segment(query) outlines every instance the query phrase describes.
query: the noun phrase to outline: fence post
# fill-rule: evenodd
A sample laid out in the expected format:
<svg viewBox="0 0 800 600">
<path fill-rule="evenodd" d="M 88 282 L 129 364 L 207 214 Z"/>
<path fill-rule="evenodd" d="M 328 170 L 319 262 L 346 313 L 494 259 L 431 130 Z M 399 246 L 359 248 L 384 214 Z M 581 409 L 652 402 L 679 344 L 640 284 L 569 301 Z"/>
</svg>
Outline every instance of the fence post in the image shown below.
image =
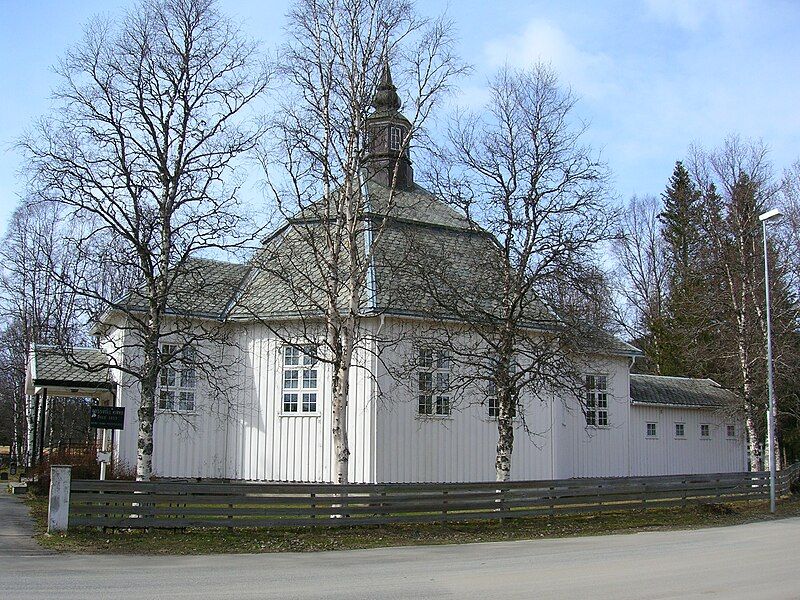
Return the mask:
<svg viewBox="0 0 800 600">
<path fill-rule="evenodd" d="M 51 465 L 48 510 L 48 533 L 60 531 L 65 531 L 68 529 L 71 474 L 71 466 L 67 465 Z"/>
</svg>

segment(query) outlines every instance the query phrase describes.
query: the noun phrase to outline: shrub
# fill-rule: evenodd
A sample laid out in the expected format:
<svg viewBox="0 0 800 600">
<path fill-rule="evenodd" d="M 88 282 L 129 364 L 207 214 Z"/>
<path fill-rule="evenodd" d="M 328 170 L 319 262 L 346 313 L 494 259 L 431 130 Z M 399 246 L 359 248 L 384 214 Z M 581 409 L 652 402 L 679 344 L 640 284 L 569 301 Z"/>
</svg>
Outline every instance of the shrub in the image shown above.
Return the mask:
<svg viewBox="0 0 800 600">
<path fill-rule="evenodd" d="M 89 446 L 81 449 L 72 448 L 68 450 L 52 449 L 43 455 L 42 461 L 30 470 L 33 480 L 28 489 L 35 495 L 45 495 L 49 494 L 50 478 L 50 469 L 52 465 L 72 465 L 72 479 L 99 479 L 100 467 L 96 460 L 96 448 Z"/>
</svg>

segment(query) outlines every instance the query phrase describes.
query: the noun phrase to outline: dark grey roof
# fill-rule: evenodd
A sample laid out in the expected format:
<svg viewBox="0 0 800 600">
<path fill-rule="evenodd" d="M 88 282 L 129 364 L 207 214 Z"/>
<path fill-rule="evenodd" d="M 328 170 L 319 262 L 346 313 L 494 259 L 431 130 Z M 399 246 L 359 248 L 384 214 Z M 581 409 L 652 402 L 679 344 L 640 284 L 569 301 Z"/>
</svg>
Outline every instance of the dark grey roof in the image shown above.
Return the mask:
<svg viewBox="0 0 800 600">
<path fill-rule="evenodd" d="M 34 345 L 32 349 L 33 359 L 31 378 L 35 385 L 81 384 L 80 387 L 111 387 L 112 383 L 109 377 L 109 357 L 99 349 L 91 348 L 70 347 L 64 348 L 52 346 Z"/>
<path fill-rule="evenodd" d="M 738 397 L 733 392 L 722 387 L 711 379 L 696 379 L 677 377 L 631 374 L 630 379 L 630 394 L 633 402 L 667 405 L 717 408 L 735 405 Z"/>
<path fill-rule="evenodd" d="M 222 318 L 227 307 L 239 289 L 251 265 L 201 258 L 190 258 L 184 262 L 179 273 L 175 273 L 175 278 L 167 304 L 167 313 L 212 318 Z M 126 300 L 128 306 L 134 309 L 144 310 L 147 305 L 144 297 L 136 291 L 132 291 Z"/>
<path fill-rule="evenodd" d="M 369 198 L 370 212 L 376 215 L 390 215 L 393 219 L 429 225 L 467 230 L 475 230 L 467 218 L 443 202 L 439 201 L 435 196 L 420 186 L 414 184 L 410 190 L 400 190 L 390 193 L 390 189 L 370 180 L 366 185 Z"/>
<path fill-rule="evenodd" d="M 464 216 L 419 186 L 391 193 L 389 189 L 375 182 L 367 182 L 369 201 L 365 221 L 373 233 L 373 273 L 372 289 L 366 291 L 362 303 L 364 313 L 458 319 L 460 315 L 480 315 L 490 318 L 498 312 L 491 303 L 492 293 L 501 284 L 497 243 L 489 234 L 475 226 Z M 315 254 L 324 251 L 325 220 L 326 204 L 319 202 L 308 207 L 268 240 L 251 262 L 252 268 L 227 316 L 242 319 L 257 317 L 264 318 L 320 314 L 326 305 L 325 271 L 318 267 L 319 261 Z M 641 354 L 637 349 L 604 332 L 594 331 L 584 336 L 598 352 L 628 355 Z M 523 308 L 527 324 L 533 327 L 553 327 L 557 321 L 552 311 L 540 300 L 532 295 Z M 359 243 L 366 249 L 367 240 L 362 236 Z"/>
<path fill-rule="evenodd" d="M 482 315 L 490 318 L 498 311 L 491 304 L 492 292 L 500 283 L 498 248 L 493 238 L 470 222 L 466 217 L 419 186 L 390 193 L 389 188 L 371 181 L 365 183 L 368 199 L 364 230 L 381 231 L 372 242 L 373 258 L 371 288 L 364 291 L 362 305 L 364 313 L 458 319 L 460 315 Z M 185 261 L 168 301 L 168 313 L 224 319 L 278 318 L 322 314 L 327 302 L 326 273 L 315 253 L 324 250 L 325 244 L 317 243 L 325 234 L 326 203 L 318 202 L 309 206 L 268 239 L 247 265 L 197 258 Z M 552 327 L 557 321 L 545 303 L 532 295 L 523 308 L 527 324 L 534 327 Z M 594 332 L 591 337 L 598 351 L 629 355 L 639 354 L 638 350 L 604 332 Z M 131 305 L 147 306 L 134 292 L 128 300 Z M 365 248 L 368 242 L 365 233 L 358 242 Z"/>
</svg>

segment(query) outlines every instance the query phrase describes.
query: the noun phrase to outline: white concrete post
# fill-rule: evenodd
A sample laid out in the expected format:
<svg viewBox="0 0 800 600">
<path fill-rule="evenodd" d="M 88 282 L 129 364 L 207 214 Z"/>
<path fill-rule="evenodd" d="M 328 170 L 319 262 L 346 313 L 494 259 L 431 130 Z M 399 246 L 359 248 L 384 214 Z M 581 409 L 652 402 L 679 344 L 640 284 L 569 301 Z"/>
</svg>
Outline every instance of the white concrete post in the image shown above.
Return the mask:
<svg viewBox="0 0 800 600">
<path fill-rule="evenodd" d="M 67 465 L 53 465 L 51 468 L 51 475 L 49 495 L 48 516 L 48 533 L 68 530 L 68 525 L 70 492 L 71 476 L 71 466 Z"/>
</svg>

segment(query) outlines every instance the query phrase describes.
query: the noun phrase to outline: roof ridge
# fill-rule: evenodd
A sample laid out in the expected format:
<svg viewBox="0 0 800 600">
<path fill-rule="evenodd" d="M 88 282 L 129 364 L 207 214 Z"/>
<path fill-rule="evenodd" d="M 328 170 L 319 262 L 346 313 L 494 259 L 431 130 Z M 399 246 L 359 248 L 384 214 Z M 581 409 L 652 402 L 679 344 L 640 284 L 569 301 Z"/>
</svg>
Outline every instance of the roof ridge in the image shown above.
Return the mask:
<svg viewBox="0 0 800 600">
<path fill-rule="evenodd" d="M 631 373 L 630 376 L 633 377 L 649 377 L 654 378 L 677 379 L 695 381 L 710 381 L 714 383 L 718 383 L 717 382 L 708 377 L 700 378 L 691 377 L 683 376 L 675 376 L 659 375 L 640 373 Z"/>
<path fill-rule="evenodd" d="M 199 257 L 191 256 L 187 258 L 187 262 L 190 261 L 197 261 L 210 262 L 227 265 L 242 266 L 246 266 L 247 263 L 227 261 L 227 260 L 216 259 L 204 257 Z"/>
<path fill-rule="evenodd" d="M 34 348 L 39 349 L 61 349 L 84 350 L 93 350 L 103 352 L 102 348 L 98 348 L 86 346 L 60 345 L 52 344 L 47 344 L 33 343 Z"/>
</svg>

